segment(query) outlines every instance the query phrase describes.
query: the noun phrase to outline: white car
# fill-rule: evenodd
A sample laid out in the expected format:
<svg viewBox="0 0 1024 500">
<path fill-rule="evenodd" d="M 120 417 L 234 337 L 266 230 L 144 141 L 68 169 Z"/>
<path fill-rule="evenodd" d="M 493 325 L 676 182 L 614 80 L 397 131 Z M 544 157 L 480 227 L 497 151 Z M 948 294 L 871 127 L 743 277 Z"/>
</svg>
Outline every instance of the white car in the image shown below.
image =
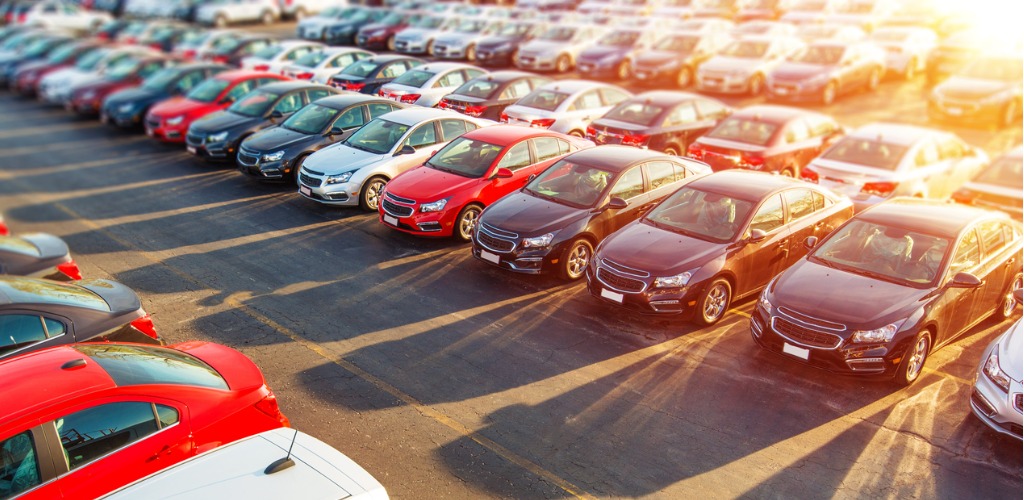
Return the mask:
<svg viewBox="0 0 1024 500">
<path fill-rule="evenodd" d="M 458 17 L 445 17 L 433 15 L 420 18 L 394 36 L 395 51 L 404 54 L 425 54 L 432 55 L 434 40 L 442 33 L 452 30 L 463 21 Z"/>
<path fill-rule="evenodd" d="M 464 59 L 473 62 L 476 58 L 476 45 L 480 40 L 498 33 L 507 22 L 499 20 L 475 19 L 471 20 L 465 20 L 452 30 L 436 37 L 433 46 L 433 55 L 438 58 L 451 59 Z"/>
<path fill-rule="evenodd" d="M 108 68 L 134 56 L 156 54 L 157 52 L 147 47 L 129 46 L 96 50 L 76 62 L 75 66 L 54 71 L 44 76 L 39 85 L 39 99 L 47 103 L 62 105 L 70 99 L 73 89 L 81 85 L 102 79 L 103 72 Z"/>
<path fill-rule="evenodd" d="M 361 206 L 364 210 L 377 211 L 380 197 L 387 182 L 399 174 L 422 164 L 436 151 L 458 136 L 494 122 L 469 117 L 452 111 L 429 108 L 412 107 L 385 114 L 370 121 L 345 140 L 315 152 L 304 160 L 299 173 L 299 193 L 305 197 L 324 204 L 344 206 Z"/>
<path fill-rule="evenodd" d="M 763 90 L 766 76 L 774 68 L 805 47 L 804 41 L 792 36 L 748 36 L 733 41 L 718 54 L 710 58 L 699 67 L 695 79 L 697 89 L 706 92 L 729 93 L 745 93 L 758 96 Z"/>
<path fill-rule="evenodd" d="M 287 40 L 263 48 L 251 56 L 243 58 L 241 62 L 242 69 L 280 73 L 286 65 L 290 64 L 297 59 L 310 53 L 327 47 L 319 42 Z"/>
<path fill-rule="evenodd" d="M 500 122 L 514 125 L 544 128 L 578 137 L 585 137 L 586 129 L 592 121 L 602 117 L 616 105 L 632 96 L 628 91 L 614 85 L 585 80 L 562 80 L 548 83 L 537 88 L 509 107 L 501 114 Z"/>
<path fill-rule="evenodd" d="M 1024 364 L 1021 359 L 1024 348 L 1024 320 L 1019 320 L 988 345 L 982 356 L 977 370 L 974 387 L 970 399 L 971 411 L 985 424 L 996 432 L 1021 440 L 1022 412 L 1022 378 L 1024 378 Z M 1013 294 L 1017 304 L 1023 299 L 1019 289 Z M 1016 307 L 1004 303 L 1004 307 Z M 1015 286 L 1021 286 L 1019 282 Z"/>
<path fill-rule="evenodd" d="M 560 73 L 565 73 L 574 67 L 579 53 L 587 46 L 602 36 L 607 29 L 603 27 L 579 24 L 552 24 L 531 40 L 521 45 L 513 60 L 516 67 L 521 69 L 541 71 L 554 71 Z"/>
<path fill-rule="evenodd" d="M 980 149 L 970 146 L 954 134 L 934 129 L 902 124 L 874 123 L 859 128 L 840 139 L 802 170 L 801 177 L 850 197 L 857 212 L 895 196 L 945 199 L 988 163 L 988 156 Z"/>
<path fill-rule="evenodd" d="M 781 21 L 797 25 L 823 23 L 827 15 L 833 14 L 847 5 L 849 0 L 798 0 L 788 7 L 779 19 Z"/>
<path fill-rule="evenodd" d="M 30 26 L 54 29 L 62 29 L 85 32 L 94 30 L 113 19 L 111 15 L 105 12 L 88 10 L 65 0 L 43 0 L 32 5 L 25 15 L 23 24 Z"/>
<path fill-rule="evenodd" d="M 230 30 L 218 30 L 214 29 L 201 31 L 194 34 L 187 35 L 180 43 L 176 44 L 172 53 L 175 56 L 187 60 L 202 60 L 220 48 L 226 46 L 239 37 L 241 33 Z"/>
<path fill-rule="evenodd" d="M 338 5 L 343 2 L 339 0 L 279 0 L 279 6 L 283 16 L 294 19 L 301 20 L 311 15 L 314 15 L 327 9 Z"/>
<path fill-rule="evenodd" d="M 927 27 L 883 27 L 876 30 L 870 35 L 870 41 L 886 50 L 886 65 L 888 70 L 900 75 L 909 80 L 926 69 L 927 60 L 929 55 L 938 45 L 938 38 L 935 32 Z"/>
<path fill-rule="evenodd" d="M 700 18 L 696 19 L 688 19 L 677 22 L 671 27 L 675 31 L 688 32 L 709 33 L 730 32 L 735 29 L 736 25 L 731 21 L 725 19 L 713 18 Z"/>
<path fill-rule="evenodd" d="M 170 498 L 243 498 L 248 499 L 265 498 L 385 500 L 389 498 L 385 489 L 373 476 L 351 459 L 329 445 L 307 434 L 288 428 L 279 428 L 248 437 L 216 448 L 162 470 L 119 489 L 100 498 L 111 500 Z"/>
<path fill-rule="evenodd" d="M 261 22 L 265 24 L 272 24 L 280 19 L 281 13 L 277 0 L 212 0 L 199 7 L 196 13 L 196 22 L 221 28 L 234 24 L 250 22 Z"/>
<path fill-rule="evenodd" d="M 465 82 L 486 73 L 485 70 L 464 63 L 448 62 L 436 62 L 422 65 L 411 69 L 382 87 L 378 93 L 380 96 L 408 104 L 426 107 L 435 107 L 443 97 L 451 93 Z"/>
<path fill-rule="evenodd" d="M 314 83 L 327 84 L 331 76 L 335 75 L 351 64 L 359 60 L 371 57 L 375 54 L 358 48 L 344 47 L 327 47 L 320 50 L 310 52 L 296 60 L 282 69 L 281 73 L 291 78 L 309 80 Z"/>
</svg>

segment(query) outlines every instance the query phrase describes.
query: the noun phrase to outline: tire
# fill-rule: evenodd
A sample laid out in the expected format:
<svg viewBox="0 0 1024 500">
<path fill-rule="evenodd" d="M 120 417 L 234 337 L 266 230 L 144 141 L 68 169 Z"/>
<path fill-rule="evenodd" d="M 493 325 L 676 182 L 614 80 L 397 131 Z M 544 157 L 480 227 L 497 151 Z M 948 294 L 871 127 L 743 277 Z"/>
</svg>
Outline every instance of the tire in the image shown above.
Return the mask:
<svg viewBox="0 0 1024 500">
<path fill-rule="evenodd" d="M 363 210 L 370 211 L 377 211 L 381 194 L 388 180 L 380 176 L 374 176 L 365 182 L 360 192 L 360 206 Z"/>
<path fill-rule="evenodd" d="M 629 79 L 630 73 L 629 65 L 627 61 L 623 61 L 617 66 L 616 74 L 619 80 L 625 80 Z"/>
<path fill-rule="evenodd" d="M 228 26 L 228 21 L 227 17 L 223 14 L 218 14 L 215 19 L 214 26 L 218 28 L 224 28 Z"/>
<path fill-rule="evenodd" d="M 1018 271 L 1013 279 L 1004 295 L 1002 296 L 996 312 L 998 321 L 1008 319 L 1012 316 L 1017 305 L 1014 295 L 1014 291 L 1024 287 L 1024 275 Z"/>
<path fill-rule="evenodd" d="M 432 56 L 434 55 L 434 42 L 435 41 L 431 40 L 427 43 L 425 50 L 427 55 Z"/>
<path fill-rule="evenodd" d="M 574 281 L 583 277 L 590 262 L 593 256 L 593 247 L 590 242 L 582 238 L 577 238 L 570 243 L 562 253 L 560 257 L 558 270 L 559 276 L 562 280 L 570 281 Z"/>
<path fill-rule="evenodd" d="M 780 175 L 785 177 L 796 178 L 797 176 L 797 169 L 790 165 L 786 165 L 779 173 Z"/>
<path fill-rule="evenodd" d="M 882 68 L 876 68 L 872 70 L 867 83 L 866 87 L 868 91 L 875 91 L 878 87 L 881 81 L 882 73 Z"/>
<path fill-rule="evenodd" d="M 911 58 L 904 70 L 902 75 L 904 79 L 909 81 L 913 79 L 917 76 L 918 64 L 918 60 L 915 58 Z"/>
<path fill-rule="evenodd" d="M 1000 126 L 1007 127 L 1013 125 L 1018 121 L 1018 115 L 1020 112 L 1020 104 L 1016 101 L 1012 101 L 1004 107 L 1000 120 Z"/>
<path fill-rule="evenodd" d="M 268 10 L 261 13 L 261 20 L 262 24 L 267 25 L 273 24 L 276 20 L 274 15 L 272 11 Z"/>
<path fill-rule="evenodd" d="M 918 379 L 922 371 L 931 347 L 931 339 L 929 331 L 925 330 L 917 334 L 905 353 L 901 362 L 897 369 L 894 380 L 895 384 L 902 387 L 908 386 Z"/>
<path fill-rule="evenodd" d="M 391 35 L 387 40 L 386 42 L 386 46 L 387 50 L 391 52 L 395 52 L 395 35 Z"/>
<path fill-rule="evenodd" d="M 557 73 L 565 73 L 569 71 L 571 67 L 571 61 L 568 55 L 562 54 L 556 59 L 555 69 Z"/>
<path fill-rule="evenodd" d="M 675 145 L 670 145 L 665 148 L 663 152 L 667 155 L 672 156 L 680 156 L 680 154 L 681 148 Z"/>
<path fill-rule="evenodd" d="M 584 133 L 578 130 L 573 130 L 568 133 L 568 135 L 579 138 L 583 138 L 585 137 Z"/>
<path fill-rule="evenodd" d="M 692 85 L 693 79 L 693 72 L 691 68 L 687 66 L 682 67 L 677 75 L 676 80 L 677 86 L 680 88 L 686 88 Z"/>
<path fill-rule="evenodd" d="M 835 82 L 830 82 L 822 89 L 821 100 L 822 104 L 826 105 L 830 105 L 835 101 L 836 95 L 836 87 L 837 87 Z"/>
<path fill-rule="evenodd" d="M 452 236 L 456 241 L 465 242 L 471 241 L 473 231 L 482 209 L 478 204 L 469 204 L 462 209 L 458 215 L 456 221 Z"/>
<path fill-rule="evenodd" d="M 696 319 L 699 324 L 707 326 L 713 325 L 722 319 L 725 315 L 731 303 L 732 296 L 730 283 L 726 280 L 722 278 L 718 278 L 711 283 L 704 291 L 698 301 L 699 310 L 697 312 Z"/>
<path fill-rule="evenodd" d="M 299 184 L 299 172 L 305 160 L 308 158 L 309 154 L 304 154 L 296 159 L 291 168 L 290 177 L 293 182 L 297 185 Z"/>
<path fill-rule="evenodd" d="M 475 44 L 470 44 L 466 49 L 465 55 L 468 62 L 472 62 L 476 60 L 476 49 Z"/>
</svg>

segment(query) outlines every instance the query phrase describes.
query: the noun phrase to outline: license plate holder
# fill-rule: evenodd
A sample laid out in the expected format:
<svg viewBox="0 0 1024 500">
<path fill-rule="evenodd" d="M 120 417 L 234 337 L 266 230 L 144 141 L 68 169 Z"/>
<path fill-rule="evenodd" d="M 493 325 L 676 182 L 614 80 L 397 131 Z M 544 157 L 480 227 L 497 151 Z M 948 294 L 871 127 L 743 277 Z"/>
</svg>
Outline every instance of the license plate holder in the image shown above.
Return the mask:
<svg viewBox="0 0 1024 500">
<path fill-rule="evenodd" d="M 600 296 L 609 300 L 619 303 L 623 303 L 624 295 L 620 293 L 613 292 L 609 290 L 605 289 L 601 289 Z"/>
<path fill-rule="evenodd" d="M 810 359 L 809 358 L 809 349 L 801 348 L 785 342 L 783 344 L 783 352 L 790 355 L 806 360 Z"/>
<path fill-rule="evenodd" d="M 500 257 L 497 255 L 487 251 L 481 249 L 480 256 L 485 261 L 495 264 L 500 264 Z"/>
<path fill-rule="evenodd" d="M 197 151 L 195 147 L 191 146 L 187 146 L 186 149 L 189 153 L 194 155 L 197 154 Z"/>
<path fill-rule="evenodd" d="M 309 196 L 311 196 L 312 193 L 310 188 L 305 186 L 300 186 L 299 188 L 299 192 L 304 195 Z"/>
<path fill-rule="evenodd" d="M 398 226 L 399 222 L 397 218 L 388 215 L 384 215 L 383 220 L 384 222 L 393 226 Z"/>
</svg>

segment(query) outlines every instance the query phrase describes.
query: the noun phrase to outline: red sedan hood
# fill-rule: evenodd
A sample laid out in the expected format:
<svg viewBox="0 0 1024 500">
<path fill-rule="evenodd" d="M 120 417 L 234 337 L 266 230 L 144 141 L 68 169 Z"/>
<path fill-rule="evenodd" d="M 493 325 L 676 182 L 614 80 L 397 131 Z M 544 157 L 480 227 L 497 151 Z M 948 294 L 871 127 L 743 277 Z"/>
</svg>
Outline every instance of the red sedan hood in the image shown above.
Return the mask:
<svg viewBox="0 0 1024 500">
<path fill-rule="evenodd" d="M 468 189 L 481 182 L 482 178 L 471 178 L 438 170 L 424 166 L 419 166 L 402 174 L 391 181 L 387 187 L 387 191 L 401 197 L 413 199 L 422 202 L 432 202 L 449 196 L 453 193 Z"/>
<path fill-rule="evenodd" d="M 153 107 L 150 112 L 152 116 L 162 118 L 172 117 L 180 115 L 201 116 L 222 109 L 223 106 L 213 103 L 206 103 L 192 100 L 185 97 L 178 96 L 161 102 Z"/>
</svg>

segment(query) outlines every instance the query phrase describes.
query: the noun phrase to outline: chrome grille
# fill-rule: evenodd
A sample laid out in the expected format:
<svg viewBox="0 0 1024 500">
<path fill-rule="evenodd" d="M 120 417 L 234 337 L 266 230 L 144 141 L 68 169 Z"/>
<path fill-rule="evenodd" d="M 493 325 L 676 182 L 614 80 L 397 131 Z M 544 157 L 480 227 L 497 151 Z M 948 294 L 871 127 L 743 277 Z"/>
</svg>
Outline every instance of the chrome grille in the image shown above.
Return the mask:
<svg viewBox="0 0 1024 500">
<path fill-rule="evenodd" d="M 1013 400 L 1013 405 L 1016 410 L 1020 413 L 1024 413 L 1024 410 L 1022 410 L 1022 393 L 1015 393 Z"/>
<path fill-rule="evenodd" d="M 773 330 L 778 334 L 796 344 L 806 347 L 822 349 L 834 349 L 840 345 L 842 338 L 834 334 L 817 331 L 806 327 L 781 317 L 774 317 L 771 322 Z"/>
<path fill-rule="evenodd" d="M 199 135 L 187 134 L 186 139 L 187 144 L 191 146 L 202 146 L 204 142 L 204 137 Z"/>
<path fill-rule="evenodd" d="M 514 232 L 509 231 L 498 228 L 490 224 L 480 222 L 480 227 L 485 230 L 498 237 L 506 239 L 510 239 L 514 240 L 519 238 L 519 234 Z"/>
<path fill-rule="evenodd" d="M 401 197 L 392 194 L 386 191 L 385 197 L 389 198 L 394 201 L 400 203 L 410 205 L 415 205 L 417 201 Z"/>
<path fill-rule="evenodd" d="M 146 125 L 152 129 L 155 129 L 160 127 L 161 123 L 162 122 L 158 119 L 147 119 L 146 121 Z"/>
<path fill-rule="evenodd" d="M 818 328 L 826 330 L 839 331 L 846 331 L 846 326 L 842 324 L 828 321 L 806 315 L 785 307 L 779 307 L 779 312 L 812 328 Z"/>
<path fill-rule="evenodd" d="M 387 214 L 397 217 L 410 217 L 414 211 L 413 207 L 398 205 L 386 197 L 381 200 L 381 206 Z"/>
<path fill-rule="evenodd" d="M 638 278 L 646 278 L 652 275 L 648 272 L 627 266 L 610 259 L 603 259 L 601 262 L 602 265 L 619 274 L 622 274 Z"/>
<path fill-rule="evenodd" d="M 641 293 L 646 287 L 646 283 L 640 280 L 620 275 L 599 264 L 597 271 L 597 279 L 608 287 L 614 290 L 627 293 Z"/>
<path fill-rule="evenodd" d="M 486 231 L 481 228 L 476 235 L 476 241 L 482 246 L 494 252 L 507 253 L 515 249 L 515 242 L 500 238 Z"/>
<path fill-rule="evenodd" d="M 318 178 L 312 177 L 303 172 L 300 172 L 299 177 L 300 182 L 304 185 L 311 187 L 321 187 L 322 180 Z"/>
</svg>

